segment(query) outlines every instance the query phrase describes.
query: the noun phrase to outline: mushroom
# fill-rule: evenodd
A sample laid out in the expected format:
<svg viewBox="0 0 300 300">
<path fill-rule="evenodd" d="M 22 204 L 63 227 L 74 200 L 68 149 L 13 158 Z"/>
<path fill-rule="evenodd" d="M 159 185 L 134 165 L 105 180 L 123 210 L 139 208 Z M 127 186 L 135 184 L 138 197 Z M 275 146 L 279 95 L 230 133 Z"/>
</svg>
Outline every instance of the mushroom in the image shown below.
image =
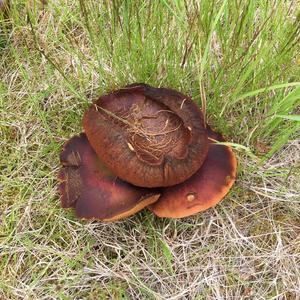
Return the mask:
<svg viewBox="0 0 300 300">
<path fill-rule="evenodd" d="M 63 166 L 59 174 L 59 186 L 61 205 L 64 208 L 75 208 L 76 216 L 82 219 L 97 219 L 105 221 L 113 221 L 127 217 L 139 211 L 150 204 L 154 202 L 159 198 L 160 194 L 158 190 L 148 189 L 134 186 L 121 180 L 112 174 L 104 165 L 91 147 L 84 133 L 72 138 L 65 144 L 59 160 Z"/>
<path fill-rule="evenodd" d="M 209 148 L 207 156 L 201 168 L 190 178 L 186 181 L 182 183 L 172 187 L 165 188 L 162 195 L 158 201 L 149 206 L 150 210 L 159 217 L 180 218 L 189 216 L 205 210 L 215 205 L 223 199 L 228 192 L 235 181 L 237 162 L 234 154 L 231 148 L 225 145 L 215 143 L 214 140 L 223 142 L 224 138 L 220 134 L 215 132 L 207 125 L 207 133 L 210 140 Z"/>
<path fill-rule="evenodd" d="M 217 141 L 223 142 L 224 138 L 205 124 L 202 112 L 190 98 L 174 90 L 165 88 L 154 88 L 145 84 L 133 84 L 101 97 L 84 113 L 83 124 L 85 132 L 70 139 L 65 145 L 60 157 L 62 168 L 59 174 L 61 202 L 63 208 L 75 208 L 76 216 L 83 219 L 97 219 L 107 221 L 117 220 L 131 215 L 147 206 L 159 217 L 180 218 L 190 216 L 213 206 L 223 199 L 235 181 L 237 163 L 234 153 L 229 146 L 217 143 Z"/>
<path fill-rule="evenodd" d="M 146 187 L 167 187 L 183 182 L 193 175 L 203 164 L 208 150 L 208 141 L 202 112 L 196 104 L 188 97 L 174 90 L 165 88 L 154 88 L 145 84 L 134 84 L 101 97 L 84 113 L 83 124 L 84 130 L 91 145 L 103 163 L 118 177 L 137 186 Z"/>
</svg>

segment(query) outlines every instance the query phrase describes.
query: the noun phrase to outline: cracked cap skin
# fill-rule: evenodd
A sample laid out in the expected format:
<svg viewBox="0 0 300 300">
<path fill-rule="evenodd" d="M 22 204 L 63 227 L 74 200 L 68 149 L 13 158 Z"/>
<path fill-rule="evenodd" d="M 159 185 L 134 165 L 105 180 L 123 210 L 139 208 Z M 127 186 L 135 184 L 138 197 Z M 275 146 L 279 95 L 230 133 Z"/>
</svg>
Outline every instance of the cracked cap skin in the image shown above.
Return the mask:
<svg viewBox="0 0 300 300">
<path fill-rule="evenodd" d="M 66 143 L 60 156 L 60 160 L 63 167 L 61 169 L 58 176 L 60 182 L 59 187 L 61 206 L 64 208 L 74 208 L 77 217 L 81 219 L 93 219 L 105 221 L 115 221 L 132 215 L 150 204 L 154 203 L 159 198 L 160 194 L 158 190 L 148 189 L 134 186 L 119 179 L 109 171 L 99 159 L 87 140 L 86 135 L 82 133 L 78 136 L 75 136 Z"/>
<path fill-rule="evenodd" d="M 190 98 L 174 90 L 165 88 L 154 88 L 145 84 L 134 84 L 100 97 L 84 114 L 83 123 L 84 130 L 91 145 L 103 163 L 118 177 L 137 186 L 146 187 L 165 187 L 175 185 L 188 179 L 200 168 L 204 161 L 208 150 L 208 141 L 202 112 Z"/>
<path fill-rule="evenodd" d="M 229 146 L 219 145 L 210 140 L 210 144 L 207 157 L 201 168 L 189 179 L 182 183 L 172 187 L 165 188 L 159 200 L 155 203 L 149 206 L 149 209 L 155 214 L 160 217 L 175 218 L 181 218 L 190 216 L 214 206 L 222 200 L 229 191 L 235 181 L 236 175 L 237 162 L 234 154 L 232 150 Z M 222 142 L 224 139 L 221 134 L 214 132 L 208 125 L 207 127 L 208 138 Z"/>
</svg>

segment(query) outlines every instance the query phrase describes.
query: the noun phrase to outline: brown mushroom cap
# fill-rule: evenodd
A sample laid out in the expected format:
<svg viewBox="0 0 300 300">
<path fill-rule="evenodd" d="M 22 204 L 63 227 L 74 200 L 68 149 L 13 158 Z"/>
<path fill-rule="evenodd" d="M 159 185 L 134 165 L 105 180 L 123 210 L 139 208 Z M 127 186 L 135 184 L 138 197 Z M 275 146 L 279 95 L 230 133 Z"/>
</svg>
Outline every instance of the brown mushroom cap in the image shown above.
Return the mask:
<svg viewBox="0 0 300 300">
<path fill-rule="evenodd" d="M 189 216 L 205 210 L 215 205 L 222 200 L 224 196 L 228 193 L 235 180 L 236 174 L 236 168 L 237 164 L 235 156 L 231 148 L 224 145 L 219 145 L 211 141 L 207 157 L 201 168 L 188 180 L 180 184 L 173 187 L 166 188 L 158 201 L 149 207 L 151 211 L 160 217 L 176 218 L 180 218 Z M 208 137 L 218 141 L 224 141 L 223 137 L 219 134 L 213 131 L 207 126 Z"/>
<path fill-rule="evenodd" d="M 121 180 L 115 176 L 105 167 L 89 144 L 85 134 L 81 134 L 70 139 L 65 145 L 60 157 L 60 161 L 63 166 L 59 174 L 59 178 L 60 182 L 59 186 L 61 206 L 65 208 L 74 207 L 78 218 L 87 219 L 99 219 L 105 221 L 111 221 L 123 218 L 132 215 L 158 199 L 160 195 L 157 190 L 143 188 L 134 186 Z"/>
<path fill-rule="evenodd" d="M 157 187 L 174 185 L 184 181 L 193 175 L 201 166 L 206 156 L 208 149 L 208 141 L 201 110 L 190 98 L 174 90 L 163 88 L 154 88 L 144 84 L 134 84 L 101 97 L 84 113 L 83 126 L 90 144 L 106 166 L 118 177 L 137 186 L 148 187 Z"/>
</svg>

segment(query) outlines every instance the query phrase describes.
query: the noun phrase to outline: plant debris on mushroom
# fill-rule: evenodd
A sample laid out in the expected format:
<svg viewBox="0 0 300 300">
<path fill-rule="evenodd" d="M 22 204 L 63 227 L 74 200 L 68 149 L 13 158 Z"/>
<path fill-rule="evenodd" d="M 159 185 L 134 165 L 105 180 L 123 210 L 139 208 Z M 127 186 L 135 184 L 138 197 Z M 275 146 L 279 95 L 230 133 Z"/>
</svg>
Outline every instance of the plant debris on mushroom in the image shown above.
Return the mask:
<svg viewBox="0 0 300 300">
<path fill-rule="evenodd" d="M 61 198 L 61 206 L 65 208 L 75 208 L 76 216 L 83 219 L 97 219 L 105 221 L 111 221 L 121 219 L 129 216 L 139 211 L 150 204 L 156 201 L 160 195 L 158 191 L 134 186 L 121 180 L 115 176 L 105 167 L 89 144 L 85 134 L 82 133 L 80 136 L 76 136 L 70 139 L 65 145 L 60 157 L 60 160 L 63 167 L 60 172 L 59 177 L 60 183 L 59 187 Z"/>
<path fill-rule="evenodd" d="M 174 90 L 163 88 L 154 88 L 144 84 L 135 84 L 100 97 L 85 113 L 83 121 L 84 130 L 91 145 L 106 166 L 117 176 L 126 181 L 138 186 L 147 187 L 162 187 L 171 186 L 184 181 L 193 175 L 201 166 L 205 159 L 208 149 L 208 142 L 202 112 L 190 98 Z"/>
</svg>

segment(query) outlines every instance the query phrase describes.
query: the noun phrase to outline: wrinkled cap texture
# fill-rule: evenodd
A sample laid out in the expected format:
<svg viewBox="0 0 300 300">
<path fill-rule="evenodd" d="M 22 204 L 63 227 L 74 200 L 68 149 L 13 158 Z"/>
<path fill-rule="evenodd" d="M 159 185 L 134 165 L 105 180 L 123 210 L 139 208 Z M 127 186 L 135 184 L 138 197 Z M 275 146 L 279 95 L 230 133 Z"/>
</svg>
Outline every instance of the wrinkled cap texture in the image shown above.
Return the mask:
<svg viewBox="0 0 300 300">
<path fill-rule="evenodd" d="M 90 145 L 85 134 L 81 134 L 70 139 L 65 145 L 60 157 L 62 168 L 59 174 L 59 187 L 61 206 L 65 208 L 75 208 L 76 216 L 83 219 L 97 219 L 105 221 L 113 221 L 127 217 L 137 212 L 158 199 L 160 195 L 157 190 L 143 188 L 134 186 L 121 180 L 111 173 L 100 160 Z"/>
<path fill-rule="evenodd" d="M 235 156 L 231 148 L 224 145 L 219 145 L 210 140 L 210 144 L 207 157 L 201 168 L 189 179 L 182 183 L 172 187 L 165 188 L 161 197 L 158 201 L 149 207 L 157 216 L 171 218 L 180 218 L 189 216 L 205 210 L 215 205 L 224 198 L 235 181 L 237 164 Z M 223 142 L 224 138 L 219 134 L 213 131 L 207 125 L 207 131 L 208 135 L 211 139 Z"/>
<path fill-rule="evenodd" d="M 118 177 L 137 186 L 146 187 L 162 187 L 171 186 L 184 181 L 190 177 L 200 168 L 204 161 L 208 150 L 208 141 L 201 110 L 190 98 L 174 90 L 165 88 L 154 88 L 145 84 L 134 84 L 101 97 L 84 113 L 83 124 L 84 130 L 91 145 L 104 164 Z"/>
</svg>

